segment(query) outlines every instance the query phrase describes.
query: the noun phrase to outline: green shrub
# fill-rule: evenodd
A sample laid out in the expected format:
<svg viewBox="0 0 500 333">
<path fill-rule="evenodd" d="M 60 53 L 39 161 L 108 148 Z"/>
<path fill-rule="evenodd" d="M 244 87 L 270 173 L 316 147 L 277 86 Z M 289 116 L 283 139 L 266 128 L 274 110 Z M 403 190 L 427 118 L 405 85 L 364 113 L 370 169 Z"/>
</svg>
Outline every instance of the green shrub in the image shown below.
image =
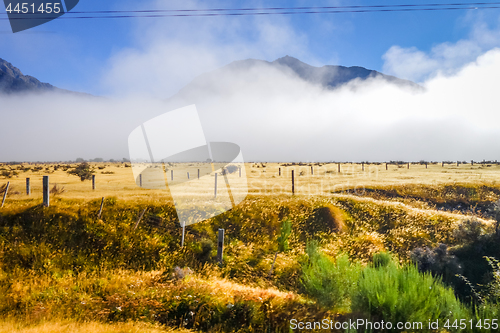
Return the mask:
<svg viewBox="0 0 500 333">
<path fill-rule="evenodd" d="M 444 323 L 447 319 L 460 319 L 469 318 L 469 314 L 456 298 L 452 289 L 444 286 L 439 279 L 435 278 L 429 273 L 420 273 L 416 266 L 411 265 L 401 268 L 393 259 L 387 266 L 367 267 L 363 272 L 358 283 L 358 288 L 352 299 L 352 311 L 364 314 L 375 320 L 382 320 L 394 323 L 399 322 L 422 322 L 425 331 L 427 321 L 438 319 Z"/>
<path fill-rule="evenodd" d="M 361 266 L 356 263 L 351 263 L 345 254 L 339 255 L 334 261 L 324 254 L 318 251 L 318 242 L 312 241 L 307 244 L 308 262 L 303 265 L 302 279 L 302 283 L 306 293 L 318 301 L 318 303 L 326 307 L 348 310 L 351 295 L 354 291 L 356 287 L 356 282 L 360 276 Z"/>
<path fill-rule="evenodd" d="M 390 253 L 384 252 L 380 252 L 373 255 L 373 266 L 376 268 L 380 267 L 384 267 L 388 266 L 391 262 L 392 261 L 392 257 Z"/>
<path fill-rule="evenodd" d="M 280 235 L 278 238 L 278 248 L 280 252 L 285 252 L 289 250 L 289 245 L 288 240 L 292 230 L 292 225 L 291 221 L 288 219 L 282 222 L 280 231 Z"/>
</svg>

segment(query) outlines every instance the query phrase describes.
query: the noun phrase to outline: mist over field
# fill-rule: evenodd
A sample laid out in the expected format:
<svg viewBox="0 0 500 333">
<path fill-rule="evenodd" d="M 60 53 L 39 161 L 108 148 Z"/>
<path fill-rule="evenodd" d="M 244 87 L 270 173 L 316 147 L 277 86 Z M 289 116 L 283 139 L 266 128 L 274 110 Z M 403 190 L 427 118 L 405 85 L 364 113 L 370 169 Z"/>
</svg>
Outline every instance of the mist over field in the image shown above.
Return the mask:
<svg viewBox="0 0 500 333">
<path fill-rule="evenodd" d="M 252 69 L 250 74 L 243 76 L 227 72 L 210 85 L 195 85 L 188 93 L 167 100 L 139 97 L 92 98 L 48 93 L 40 95 L 2 96 L 2 121 L 5 125 L 0 135 L 0 141 L 10 143 L 3 147 L 0 156 L 1 161 L 24 160 L 43 161 L 101 157 L 120 159 L 128 156 L 127 137 L 133 129 L 153 117 L 182 106 L 196 104 L 208 141 L 233 141 L 241 146 L 246 160 L 279 161 L 320 161 L 447 160 L 494 159 L 500 147 L 499 117 L 497 102 L 496 82 L 500 64 L 500 51 L 492 50 L 451 77 L 438 76 L 423 83 L 425 91 L 402 88 L 375 79 L 364 82 L 352 82 L 334 91 L 328 90 L 264 65 Z"/>
<path fill-rule="evenodd" d="M 0 161 L 45 161 L 102 158 L 121 159 L 128 156 L 127 139 L 132 130 L 149 119 L 180 107 L 196 104 L 208 141 L 228 141 L 240 145 L 246 161 L 308 161 L 471 160 L 496 159 L 500 146 L 500 115 L 497 102 L 500 65 L 500 33 L 475 24 L 468 39 L 437 45 L 429 52 L 394 45 L 382 57 L 385 61 L 382 72 L 417 82 L 423 89 L 400 87 L 379 79 L 355 80 L 335 90 L 303 80 L 292 72 L 263 63 L 243 71 L 216 70 L 234 61 L 251 58 L 273 60 L 288 54 L 317 67 L 324 66 L 308 50 L 308 39 L 290 25 L 286 19 L 278 17 L 273 21 L 255 18 L 255 26 L 249 27 L 234 21 L 231 25 L 213 20 L 203 21 L 194 29 L 188 21 L 173 23 L 167 20 L 136 23 L 135 47 L 116 51 L 109 59 L 108 65 L 95 83 L 108 92 L 107 97 L 92 98 L 53 93 L 0 96 L 1 140 Z M 241 32 L 254 31 L 251 39 L 241 38 Z M 184 6 L 196 8 L 198 2 L 186 2 Z M 217 38 L 223 31 L 225 38 L 223 43 Z M 337 62 L 333 53 L 331 65 Z"/>
</svg>

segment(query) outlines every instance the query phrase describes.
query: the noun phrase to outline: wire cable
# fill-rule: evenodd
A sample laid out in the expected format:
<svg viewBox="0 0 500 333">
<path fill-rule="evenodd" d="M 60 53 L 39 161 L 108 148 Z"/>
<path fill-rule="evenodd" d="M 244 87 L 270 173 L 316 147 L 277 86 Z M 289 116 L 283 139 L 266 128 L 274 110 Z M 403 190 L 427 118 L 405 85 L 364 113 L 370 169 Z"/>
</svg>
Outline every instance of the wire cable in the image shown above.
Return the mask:
<svg viewBox="0 0 500 333">
<path fill-rule="evenodd" d="M 105 11 L 69 12 L 65 14 L 110 14 L 131 13 L 126 15 L 104 15 L 68 16 L 59 17 L 62 19 L 95 19 L 102 18 L 106 19 L 115 18 L 150 18 L 173 17 L 201 17 L 224 16 L 246 16 L 269 15 L 287 15 L 310 14 L 328 14 L 353 13 L 394 12 L 434 11 L 455 10 L 500 9 L 500 2 L 492 2 L 488 3 L 482 2 L 480 3 L 460 3 L 438 4 L 410 4 L 388 5 L 348 6 L 308 7 L 279 7 L 261 8 L 207 9 L 187 9 L 153 10 L 117 11 Z M 60 16 L 51 15 L 47 15 L 35 13 L 21 14 L 16 13 L 11 15 L 13 19 L 46 19 Z M 158 13 L 156 14 L 142 15 L 147 13 Z M 5 20 L 9 18 L 0 18 L 0 20 Z M 8 13 L 1 13 L 0 15 L 5 15 Z"/>
</svg>

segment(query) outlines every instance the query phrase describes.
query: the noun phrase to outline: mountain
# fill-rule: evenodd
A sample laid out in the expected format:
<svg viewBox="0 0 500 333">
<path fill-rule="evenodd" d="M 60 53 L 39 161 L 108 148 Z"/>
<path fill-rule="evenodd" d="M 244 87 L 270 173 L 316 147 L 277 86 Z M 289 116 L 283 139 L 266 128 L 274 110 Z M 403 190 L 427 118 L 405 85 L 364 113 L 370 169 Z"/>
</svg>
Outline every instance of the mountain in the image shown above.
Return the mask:
<svg viewBox="0 0 500 333">
<path fill-rule="evenodd" d="M 178 101 L 198 103 L 203 99 L 201 95 L 225 96 L 233 94 L 237 89 L 244 90 L 256 85 L 261 85 L 265 81 L 272 81 L 265 78 L 280 78 L 279 82 L 283 84 L 288 80 L 299 79 L 294 82 L 302 81 L 329 90 L 339 89 L 344 84 L 375 79 L 403 88 L 422 90 L 423 88 L 416 83 L 357 66 L 350 67 L 329 65 L 318 67 L 312 66 L 290 56 L 286 56 L 271 62 L 254 59 L 248 59 L 233 62 L 223 67 L 198 76 L 169 99 L 169 103 Z"/>
<path fill-rule="evenodd" d="M 48 83 L 44 83 L 33 77 L 28 75 L 24 75 L 21 71 L 10 63 L 0 58 L 0 94 L 31 93 L 58 92 L 78 95 L 83 96 L 90 96 L 90 95 L 71 91 L 58 88 Z"/>
<path fill-rule="evenodd" d="M 372 70 L 357 66 L 348 67 L 340 66 L 328 65 L 321 67 L 315 67 L 302 62 L 294 57 L 286 56 L 269 63 L 274 66 L 280 66 L 291 69 L 295 74 L 304 80 L 314 84 L 319 84 L 326 88 L 334 89 L 355 79 L 366 80 L 366 79 L 375 78 L 380 79 L 397 85 L 418 88 L 418 85 L 410 81 L 401 79 Z"/>
</svg>

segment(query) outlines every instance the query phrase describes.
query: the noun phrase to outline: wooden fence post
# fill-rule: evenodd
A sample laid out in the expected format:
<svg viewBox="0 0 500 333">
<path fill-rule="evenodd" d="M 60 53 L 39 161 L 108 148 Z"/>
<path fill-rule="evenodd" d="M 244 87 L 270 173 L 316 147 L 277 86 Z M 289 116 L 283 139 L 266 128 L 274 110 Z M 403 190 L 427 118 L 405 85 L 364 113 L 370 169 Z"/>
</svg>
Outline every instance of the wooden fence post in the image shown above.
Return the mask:
<svg viewBox="0 0 500 333">
<path fill-rule="evenodd" d="M 472 159 L 471 161 L 471 166 L 475 165 L 474 164 L 474 161 Z"/>
<path fill-rule="evenodd" d="M 145 208 L 140 215 L 134 227 L 134 230 L 136 230 L 145 213 L 147 209 L 148 208 Z"/>
<path fill-rule="evenodd" d="M 442 167 L 444 167 L 444 160 L 442 163 Z"/>
<path fill-rule="evenodd" d="M 341 171 L 340 163 L 338 163 L 338 173 L 342 172 Z"/>
<path fill-rule="evenodd" d="M 220 229 L 219 227 L 218 232 L 218 241 L 217 256 L 217 260 L 218 260 L 220 265 L 224 264 L 223 263 L 223 256 L 224 238 L 224 229 Z"/>
<path fill-rule="evenodd" d="M 171 181 L 173 181 L 174 177 L 173 170 L 171 170 Z"/>
<path fill-rule="evenodd" d="M 140 187 L 142 187 L 142 174 L 140 174 L 139 177 Z"/>
<path fill-rule="evenodd" d="M 183 247 L 185 238 L 185 221 L 183 221 L 182 226 L 182 234 L 181 243 L 181 247 Z"/>
<path fill-rule="evenodd" d="M 364 162 L 362 162 L 362 170 L 364 173 Z"/>
<path fill-rule="evenodd" d="M 313 175 L 314 174 L 313 167 L 312 165 L 311 167 L 311 175 Z"/>
<path fill-rule="evenodd" d="M 95 175 L 92 175 L 92 190 L 95 190 Z"/>
<path fill-rule="evenodd" d="M 43 205 L 47 207 L 49 207 L 50 203 L 49 194 L 49 176 L 43 176 Z"/>
<path fill-rule="evenodd" d="M 410 163 L 407 164 L 407 169 L 410 169 Z"/>
<path fill-rule="evenodd" d="M 459 161 L 457 161 L 457 168 L 459 165 Z"/>
<path fill-rule="evenodd" d="M 388 163 L 385 163 L 385 169 L 388 170 Z"/>
<path fill-rule="evenodd" d="M 294 170 L 292 170 L 292 175 L 291 173 L 292 181 L 292 193 L 293 195 L 295 191 L 294 176 Z"/>
<path fill-rule="evenodd" d="M 217 197 L 217 173 L 215 173 L 215 180 L 214 195 L 215 200 Z"/>
<path fill-rule="evenodd" d="M 188 171 L 187 173 L 187 175 L 188 181 L 190 179 L 190 175 Z"/>
<path fill-rule="evenodd" d="M 272 275 L 274 268 L 275 263 L 277 258 L 278 252 L 275 252 L 275 256 L 273 261 L 269 274 L 269 278 Z"/>
<path fill-rule="evenodd" d="M 200 179 L 200 169 L 198 169 L 198 179 Z"/>
<path fill-rule="evenodd" d="M 281 176 L 281 168 L 279 168 L 279 176 Z"/>
<path fill-rule="evenodd" d="M 239 176 L 241 179 L 241 165 L 239 168 Z"/>
<path fill-rule="evenodd" d="M 101 218 L 102 210 L 103 212 L 104 198 L 103 196 L 102 199 L 99 212 L 98 215 L 98 219 L 99 219 Z"/>
<path fill-rule="evenodd" d="M 428 168 L 428 164 L 426 162 L 425 164 L 426 170 Z"/>
<path fill-rule="evenodd" d="M 8 182 L 5 190 L 3 198 L 1 207 L 0 208 L 3 208 L 5 200 L 6 200 L 7 194 L 10 184 L 10 182 Z"/>
<path fill-rule="evenodd" d="M 30 179 L 31 178 L 26 178 L 26 194 L 29 196 L 31 194 Z"/>
</svg>

